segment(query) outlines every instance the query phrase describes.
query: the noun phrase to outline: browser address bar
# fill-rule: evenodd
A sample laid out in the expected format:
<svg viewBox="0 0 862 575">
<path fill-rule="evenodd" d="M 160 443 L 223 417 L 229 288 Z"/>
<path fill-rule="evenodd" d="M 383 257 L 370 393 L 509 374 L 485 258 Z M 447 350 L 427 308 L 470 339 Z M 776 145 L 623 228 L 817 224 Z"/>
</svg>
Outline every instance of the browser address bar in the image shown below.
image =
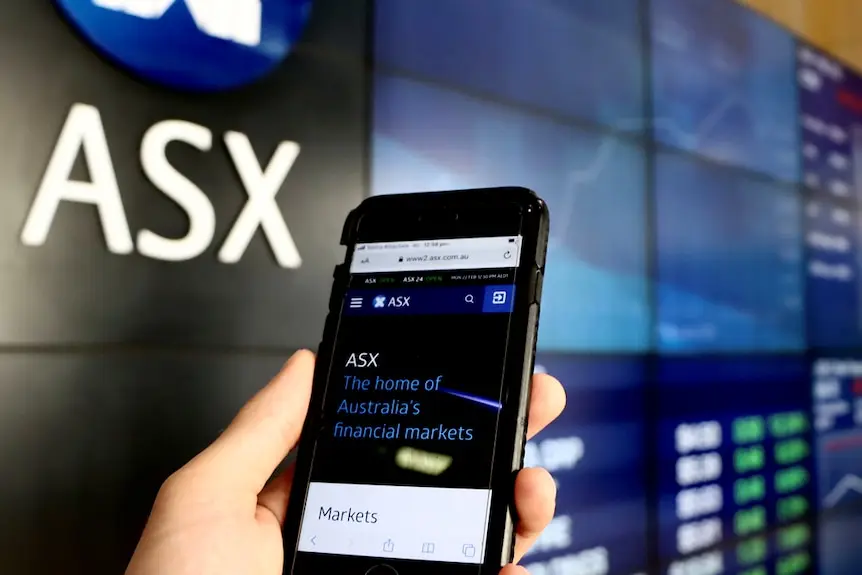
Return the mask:
<svg viewBox="0 0 862 575">
<path fill-rule="evenodd" d="M 357 244 L 351 264 L 351 273 L 375 273 L 409 271 L 470 269 L 505 268 L 517 267 L 520 256 L 521 236 L 503 236 L 499 237 L 471 238 L 401 242 L 384 242 Z"/>
</svg>

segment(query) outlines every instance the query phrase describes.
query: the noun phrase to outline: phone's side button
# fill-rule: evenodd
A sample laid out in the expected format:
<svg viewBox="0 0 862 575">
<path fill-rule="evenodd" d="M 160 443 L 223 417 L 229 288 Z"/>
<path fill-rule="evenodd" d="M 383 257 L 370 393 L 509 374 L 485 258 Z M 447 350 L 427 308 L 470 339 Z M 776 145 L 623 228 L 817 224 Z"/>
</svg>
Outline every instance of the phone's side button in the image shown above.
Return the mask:
<svg viewBox="0 0 862 575">
<path fill-rule="evenodd" d="M 366 571 L 365 575 L 398 575 L 398 571 L 389 565 L 381 564 L 372 567 Z"/>
<path fill-rule="evenodd" d="M 540 268 L 544 268 L 546 259 L 547 251 L 547 242 L 540 245 L 536 255 L 536 265 Z"/>
<path fill-rule="evenodd" d="M 518 418 L 518 426 L 519 432 L 516 440 L 514 452 L 515 461 L 513 463 L 513 469 L 519 469 L 523 467 L 526 444 L 526 431 L 528 428 L 528 422 L 527 417 L 522 416 Z"/>
<path fill-rule="evenodd" d="M 340 310 L 342 302 L 342 293 L 334 287 L 330 294 L 330 298 L 328 303 L 330 311 Z"/>
<path fill-rule="evenodd" d="M 542 269 L 537 269 L 536 272 L 535 286 L 533 292 L 533 301 L 530 303 L 538 304 L 539 300 L 540 302 L 543 287 L 543 283 L 544 275 Z"/>
</svg>

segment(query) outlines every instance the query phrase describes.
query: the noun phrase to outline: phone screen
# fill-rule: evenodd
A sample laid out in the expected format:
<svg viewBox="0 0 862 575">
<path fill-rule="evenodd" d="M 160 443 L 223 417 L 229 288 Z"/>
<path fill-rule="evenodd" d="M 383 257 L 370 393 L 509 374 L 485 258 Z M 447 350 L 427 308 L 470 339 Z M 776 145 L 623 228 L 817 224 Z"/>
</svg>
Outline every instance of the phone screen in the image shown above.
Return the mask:
<svg viewBox="0 0 862 575">
<path fill-rule="evenodd" d="M 418 561 L 475 566 L 476 572 L 485 559 L 492 488 L 492 471 L 504 390 L 504 373 L 516 285 L 516 270 L 522 258 L 521 235 L 358 243 L 351 258 L 349 286 L 343 300 L 323 404 L 322 425 L 314 447 L 309 484 L 302 517 L 296 565 L 301 566 L 313 554 L 378 558 L 390 565 Z"/>
</svg>

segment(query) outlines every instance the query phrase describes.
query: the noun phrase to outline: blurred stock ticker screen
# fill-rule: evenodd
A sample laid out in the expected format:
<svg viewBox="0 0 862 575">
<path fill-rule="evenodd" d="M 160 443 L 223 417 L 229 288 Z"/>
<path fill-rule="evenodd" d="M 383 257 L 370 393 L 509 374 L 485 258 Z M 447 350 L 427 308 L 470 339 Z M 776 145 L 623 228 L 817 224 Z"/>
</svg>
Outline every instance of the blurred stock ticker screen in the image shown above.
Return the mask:
<svg viewBox="0 0 862 575">
<path fill-rule="evenodd" d="M 552 222 L 537 367 L 561 379 L 570 397 L 565 414 L 527 446 L 527 463 L 549 467 L 560 487 L 556 519 L 524 561 L 534 575 L 630 575 L 647 572 L 674 575 L 857 574 L 862 557 L 851 533 L 862 532 L 862 305 L 859 201 L 862 197 L 862 78 L 847 64 L 752 10 L 726 0 L 540 0 L 410 1 L 380 0 L 375 11 L 371 181 L 372 194 L 503 185 L 531 186 L 550 203 Z"/>
</svg>

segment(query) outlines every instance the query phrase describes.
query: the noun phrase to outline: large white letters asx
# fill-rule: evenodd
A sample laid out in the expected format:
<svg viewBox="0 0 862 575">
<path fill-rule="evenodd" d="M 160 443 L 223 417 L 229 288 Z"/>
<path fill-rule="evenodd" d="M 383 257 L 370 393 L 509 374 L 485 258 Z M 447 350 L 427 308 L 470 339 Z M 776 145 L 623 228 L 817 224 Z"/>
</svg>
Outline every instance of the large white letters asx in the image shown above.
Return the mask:
<svg viewBox="0 0 862 575">
<path fill-rule="evenodd" d="M 108 250 L 116 254 L 130 254 L 135 250 L 101 117 L 97 108 L 83 104 L 74 104 L 68 115 L 24 225 L 20 241 L 29 246 L 44 245 L 61 200 L 91 204 L 97 208 Z M 184 261 L 197 257 L 209 247 L 215 234 L 216 218 L 213 206 L 206 194 L 168 162 L 165 149 L 170 142 L 183 142 L 205 152 L 213 148 L 213 136 L 211 130 L 196 124 L 179 120 L 166 120 L 149 127 L 141 142 L 140 161 L 145 175 L 152 184 L 187 213 L 189 220 L 188 232 L 181 238 L 166 238 L 146 229 L 138 231 L 136 247 L 139 253 L 150 258 L 167 261 Z M 299 268 L 301 259 L 289 230 L 274 199 L 301 151 L 298 143 L 286 141 L 279 145 L 266 168 L 262 168 L 247 136 L 237 132 L 227 132 L 224 136 L 225 147 L 247 194 L 247 202 L 218 253 L 218 260 L 231 265 L 240 260 L 259 226 L 262 230 L 279 265 L 285 268 Z M 83 153 L 91 181 L 72 181 L 70 177 L 78 153 Z"/>
</svg>

